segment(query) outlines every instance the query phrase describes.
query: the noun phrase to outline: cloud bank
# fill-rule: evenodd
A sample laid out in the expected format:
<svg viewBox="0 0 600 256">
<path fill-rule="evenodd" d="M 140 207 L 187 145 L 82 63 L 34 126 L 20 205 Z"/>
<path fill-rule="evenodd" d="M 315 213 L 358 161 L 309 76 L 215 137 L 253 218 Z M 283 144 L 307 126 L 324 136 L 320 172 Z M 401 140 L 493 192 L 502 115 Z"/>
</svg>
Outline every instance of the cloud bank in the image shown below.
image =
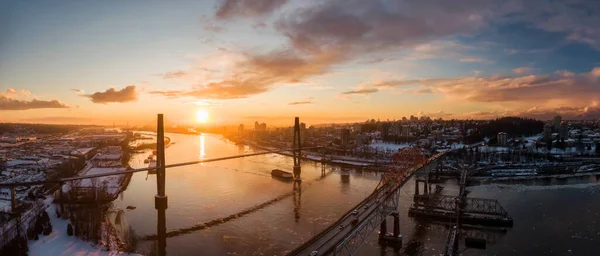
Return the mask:
<svg viewBox="0 0 600 256">
<path fill-rule="evenodd" d="M 25 97 L 32 96 L 30 92 L 26 90 L 19 91 L 9 88 L 4 92 L 0 92 L 0 110 L 23 110 L 38 109 L 61 108 L 70 108 L 67 105 L 57 100 L 40 100 L 35 98 L 30 100 Z"/>
</svg>

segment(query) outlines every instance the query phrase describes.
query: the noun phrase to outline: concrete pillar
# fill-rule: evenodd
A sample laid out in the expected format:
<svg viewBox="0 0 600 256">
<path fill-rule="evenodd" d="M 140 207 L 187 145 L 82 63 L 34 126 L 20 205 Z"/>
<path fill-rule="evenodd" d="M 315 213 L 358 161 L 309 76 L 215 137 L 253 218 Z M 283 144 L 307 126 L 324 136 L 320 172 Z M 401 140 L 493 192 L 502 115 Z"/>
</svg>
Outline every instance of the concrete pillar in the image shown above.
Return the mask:
<svg viewBox="0 0 600 256">
<path fill-rule="evenodd" d="M 394 237 L 398 237 L 400 234 L 399 218 L 399 214 L 398 213 L 394 213 L 396 214 L 393 214 L 394 220 L 394 232 L 393 230 Z"/>
<path fill-rule="evenodd" d="M 60 201 L 64 200 L 64 194 L 63 190 L 64 182 L 60 182 L 62 183 L 59 183 L 59 198 L 62 200 Z"/>
<path fill-rule="evenodd" d="M 293 174 L 296 181 L 298 181 L 302 178 L 300 178 L 301 172 L 301 166 L 297 165 L 294 165 L 293 168 Z"/>
<path fill-rule="evenodd" d="M 419 191 L 419 181 L 417 180 L 414 181 L 416 182 L 415 189 L 415 195 L 419 195 L 420 194 Z"/>
<path fill-rule="evenodd" d="M 387 231 L 387 219 L 384 219 L 380 226 L 380 235 L 382 236 L 386 235 Z"/>
<path fill-rule="evenodd" d="M 64 203 L 63 203 L 65 199 L 63 190 L 64 182 L 60 182 L 62 183 L 59 183 L 59 190 L 60 206 L 60 210 L 61 216 L 64 212 Z M 63 217 L 63 219 L 66 219 L 64 216 Z"/>
</svg>

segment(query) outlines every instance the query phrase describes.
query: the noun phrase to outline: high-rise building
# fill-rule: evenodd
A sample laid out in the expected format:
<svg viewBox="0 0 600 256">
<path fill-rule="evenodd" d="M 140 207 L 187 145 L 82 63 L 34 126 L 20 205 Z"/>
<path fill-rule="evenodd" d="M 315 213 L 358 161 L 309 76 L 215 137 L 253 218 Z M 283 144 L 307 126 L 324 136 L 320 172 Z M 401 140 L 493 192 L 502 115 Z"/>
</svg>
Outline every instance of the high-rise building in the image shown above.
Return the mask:
<svg viewBox="0 0 600 256">
<path fill-rule="evenodd" d="M 357 133 L 361 133 L 362 129 L 362 128 L 361 124 L 357 123 L 356 122 L 353 126 L 353 132 Z"/>
<path fill-rule="evenodd" d="M 364 138 L 366 137 L 361 134 L 359 133 L 355 135 L 355 142 L 356 146 L 362 146 L 364 143 Z"/>
<path fill-rule="evenodd" d="M 561 116 L 558 115 L 554 117 L 552 121 L 552 125 L 555 132 L 558 132 L 559 130 L 562 119 Z"/>
<path fill-rule="evenodd" d="M 345 147 L 344 148 L 348 146 L 350 138 L 350 131 L 351 130 L 343 128 L 345 129 L 341 129 L 340 141 L 341 147 Z"/>
<path fill-rule="evenodd" d="M 442 139 L 442 131 L 440 130 L 434 130 L 432 133 L 433 136 L 436 141 L 438 141 Z"/>
<path fill-rule="evenodd" d="M 308 138 L 308 136 L 309 136 L 306 128 L 306 124 L 304 123 L 300 123 L 300 133 L 301 143 L 304 144 Z"/>
<path fill-rule="evenodd" d="M 504 132 L 499 132 L 497 135 L 497 139 L 498 145 L 502 146 L 506 146 L 507 144 L 507 134 Z"/>
<path fill-rule="evenodd" d="M 396 136 L 401 136 L 402 128 L 401 124 L 399 123 L 392 123 L 389 129 L 389 135 Z"/>
<path fill-rule="evenodd" d="M 241 123 L 238 127 L 238 135 L 239 137 L 243 137 L 244 135 L 244 125 L 242 124 Z"/>
<path fill-rule="evenodd" d="M 552 125 L 548 124 L 546 124 L 544 125 L 543 136 L 545 141 L 547 141 L 551 139 L 552 131 Z"/>
<path fill-rule="evenodd" d="M 568 137 L 569 131 L 568 126 L 566 122 L 562 122 L 558 131 L 560 139 L 567 139 Z"/>
<path fill-rule="evenodd" d="M 401 136 L 405 138 L 411 137 L 410 136 L 410 126 L 408 125 L 406 125 L 402 127 L 402 131 Z"/>
</svg>

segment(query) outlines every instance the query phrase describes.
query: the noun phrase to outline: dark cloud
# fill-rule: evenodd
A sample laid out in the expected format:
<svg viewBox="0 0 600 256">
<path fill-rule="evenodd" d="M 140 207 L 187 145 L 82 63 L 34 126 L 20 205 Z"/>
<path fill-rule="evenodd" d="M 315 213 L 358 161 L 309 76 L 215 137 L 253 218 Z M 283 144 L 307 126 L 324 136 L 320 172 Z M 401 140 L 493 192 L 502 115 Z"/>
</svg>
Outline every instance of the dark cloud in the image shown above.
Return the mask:
<svg viewBox="0 0 600 256">
<path fill-rule="evenodd" d="M 373 93 L 378 92 L 378 89 L 360 89 L 358 90 L 354 90 L 342 92 L 341 94 L 346 95 L 352 95 L 354 94 L 365 95 Z"/>
<path fill-rule="evenodd" d="M 97 92 L 93 94 L 87 95 L 82 96 L 90 98 L 92 102 L 105 104 L 108 103 L 120 103 L 136 101 L 137 97 L 136 86 L 134 85 L 130 85 L 118 91 L 112 87 L 104 92 Z"/>
<path fill-rule="evenodd" d="M 335 65 L 347 62 L 365 53 L 382 52 L 393 49 L 400 49 L 451 35 L 469 32 L 482 25 L 482 21 L 476 14 L 486 7 L 477 0 L 469 0 L 458 3 L 449 3 L 445 1 L 435 1 L 439 5 L 431 5 L 432 0 L 410 2 L 405 6 L 388 6 L 380 1 L 342 0 L 333 0 L 322 3 L 313 4 L 283 16 L 275 22 L 275 28 L 288 39 L 289 43 L 276 50 L 265 53 L 253 54 L 245 54 L 245 60 L 238 63 L 229 74 L 220 81 L 207 84 L 201 84 L 188 91 L 153 92 L 170 97 L 188 96 L 217 99 L 241 98 L 265 92 L 279 85 L 302 82 L 306 78 L 326 73 Z M 279 7 L 287 1 L 232 1 L 223 1 L 215 16 L 219 18 L 231 18 L 235 16 L 253 17 L 268 14 Z M 407 13 L 404 8 L 412 10 Z"/>
<path fill-rule="evenodd" d="M 513 0 L 507 2 L 505 6 L 506 11 L 510 12 L 510 17 L 513 22 L 526 22 L 537 28 L 550 32 L 561 33 L 565 34 L 567 40 L 586 44 L 600 50 L 600 29 L 597 24 L 600 24 L 600 1 L 590 0 L 555 1 L 545 0 L 533 0 L 521 1 Z"/>
<path fill-rule="evenodd" d="M 35 99 L 29 100 L 25 100 L 10 98 L 1 94 L 0 95 L 0 110 L 25 110 L 34 109 L 57 108 L 69 108 L 68 106 L 61 102 L 57 100 L 41 100 Z"/>
<path fill-rule="evenodd" d="M 321 4 L 315 4 L 284 17 L 276 22 L 276 26 L 280 32 L 289 38 L 291 44 L 296 48 L 314 54 L 333 50 L 349 56 L 354 56 L 362 53 L 395 49 L 413 46 L 420 43 L 442 38 L 447 36 L 472 32 L 486 24 L 481 17 L 487 9 L 489 1 L 471 0 L 450 2 L 439 0 L 407 1 L 374 1 L 352 0 L 331 0 Z"/>
<path fill-rule="evenodd" d="M 230 19 L 238 17 L 258 17 L 267 15 L 276 10 L 289 1 L 287 0 L 222 0 L 220 5 L 215 15 L 217 19 Z"/>
<path fill-rule="evenodd" d="M 291 102 L 287 105 L 300 105 L 309 104 L 313 104 L 316 102 L 310 101 L 298 101 L 294 102 Z"/>
<path fill-rule="evenodd" d="M 71 91 L 73 91 L 77 94 L 83 94 L 84 92 L 84 90 L 78 89 L 71 89 Z"/>
<path fill-rule="evenodd" d="M 462 49 L 460 45 L 446 44 L 438 45 L 434 42 L 444 41 L 456 36 L 473 35 L 483 28 L 517 23 L 547 31 L 565 33 L 569 40 L 596 46 L 600 44 L 600 31 L 596 24 L 600 24 L 600 16 L 590 14 L 600 12 L 599 1 L 510 0 L 506 1 L 480 0 L 449 1 L 441 0 L 400 1 L 331 0 L 307 3 L 277 18 L 273 25 L 288 41 L 277 50 L 263 54 L 247 54 L 247 60 L 241 62 L 223 81 L 197 86 L 185 94 L 203 98 L 240 98 L 267 91 L 282 83 L 297 83 L 309 77 L 326 73 L 334 66 L 365 57 L 411 49 L 415 51 L 415 57 L 421 58 L 440 57 L 436 52 L 453 52 L 446 49 Z M 223 0 L 219 6 L 215 16 L 220 19 L 239 17 L 253 18 L 266 15 L 281 7 L 288 0 Z M 463 62 L 479 62 L 487 60 L 462 54 L 448 54 L 445 58 L 454 58 Z M 400 82 L 375 85 L 379 87 L 398 87 L 407 82 Z M 387 58 L 372 59 L 376 62 L 386 60 Z M 509 49 L 506 53 L 513 54 L 517 51 Z M 422 52 L 418 46 L 428 46 Z M 477 99 L 484 100 L 484 95 L 478 95 Z"/>
</svg>

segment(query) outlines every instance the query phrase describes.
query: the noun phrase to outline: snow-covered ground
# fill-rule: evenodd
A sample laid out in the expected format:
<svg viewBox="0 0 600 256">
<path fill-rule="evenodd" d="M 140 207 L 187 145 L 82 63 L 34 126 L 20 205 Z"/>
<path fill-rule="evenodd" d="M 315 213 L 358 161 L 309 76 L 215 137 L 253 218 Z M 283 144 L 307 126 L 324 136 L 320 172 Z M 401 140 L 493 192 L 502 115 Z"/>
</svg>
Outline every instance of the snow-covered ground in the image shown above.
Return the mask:
<svg viewBox="0 0 600 256">
<path fill-rule="evenodd" d="M 410 144 L 406 143 L 399 144 L 389 143 L 380 142 L 376 142 L 369 145 L 371 148 L 381 150 L 385 150 L 396 151 L 399 149 L 403 148 L 410 147 Z"/>
<path fill-rule="evenodd" d="M 120 182 L 124 175 L 111 175 L 113 176 L 108 176 L 95 178 L 97 183 L 96 182 L 96 186 L 101 186 L 105 183 L 110 194 L 115 195 L 120 192 Z M 92 168 L 87 171 L 84 175 L 91 175 L 107 173 L 116 172 L 121 172 L 127 169 L 121 167 L 114 167 L 110 168 Z M 93 187 L 94 185 L 90 179 L 84 179 L 80 182 L 79 186 L 84 187 Z"/>
<path fill-rule="evenodd" d="M 507 152 L 510 150 L 506 147 L 496 146 L 489 146 L 485 145 L 487 146 L 479 146 L 478 150 L 480 151 L 478 152 Z"/>
<path fill-rule="evenodd" d="M 466 146 L 464 145 L 466 144 L 461 143 L 453 143 L 450 145 L 451 149 L 461 149 Z"/>
<path fill-rule="evenodd" d="M 578 155 L 579 153 L 576 147 L 567 147 L 563 150 L 555 147 L 553 147 L 550 152 L 551 154 L 556 155 Z M 581 153 L 584 155 L 595 155 L 596 149 L 595 145 L 590 147 L 592 148 L 589 151 L 586 147 Z M 534 149 L 534 152 L 539 153 L 546 153 L 548 152 L 547 148 L 543 147 L 539 148 Z"/>
<path fill-rule="evenodd" d="M 114 251 L 106 251 L 106 248 L 101 247 L 92 243 L 81 240 L 74 236 L 67 236 L 67 230 L 68 220 L 64 220 L 56 217 L 56 205 L 51 203 L 53 198 L 49 197 L 44 201 L 47 206 L 46 210 L 50 217 L 53 229 L 51 234 L 47 236 L 40 235 L 38 241 L 32 240 L 29 241 L 29 255 L 33 256 L 60 255 L 92 256 L 111 255 L 138 255 Z"/>
</svg>

